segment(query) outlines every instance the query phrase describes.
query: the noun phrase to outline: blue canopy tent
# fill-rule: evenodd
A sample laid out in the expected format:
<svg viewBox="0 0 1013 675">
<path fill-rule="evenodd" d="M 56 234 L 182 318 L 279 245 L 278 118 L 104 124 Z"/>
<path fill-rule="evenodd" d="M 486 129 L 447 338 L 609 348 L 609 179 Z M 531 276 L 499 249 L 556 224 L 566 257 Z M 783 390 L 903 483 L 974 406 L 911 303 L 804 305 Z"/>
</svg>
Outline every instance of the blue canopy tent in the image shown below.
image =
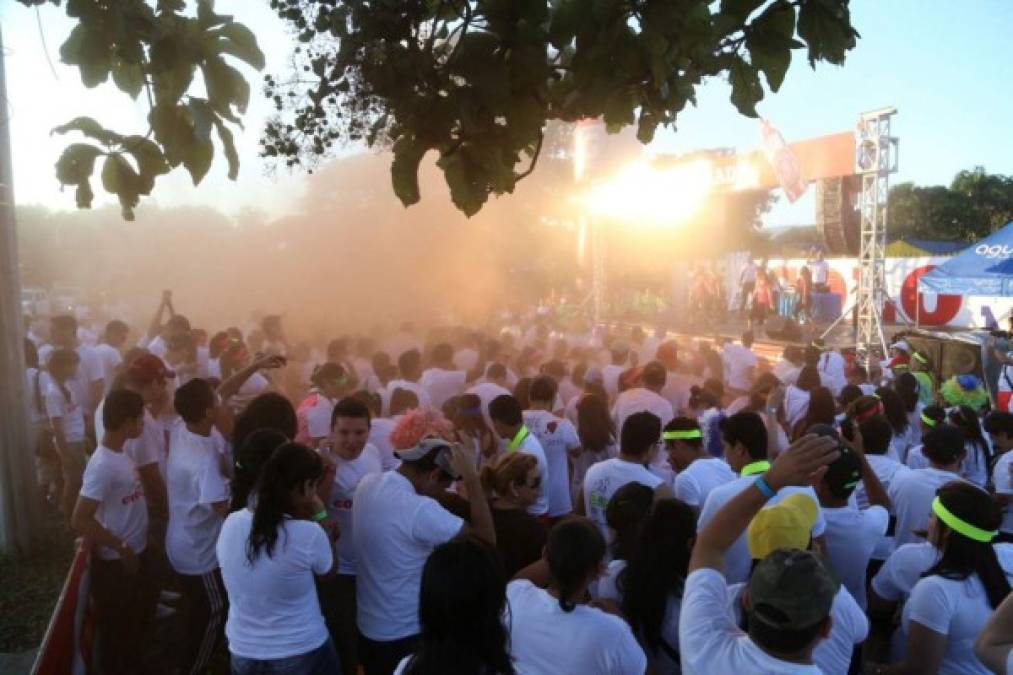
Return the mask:
<svg viewBox="0 0 1013 675">
<path fill-rule="evenodd" d="M 918 291 L 941 294 L 983 296 L 1013 296 L 1013 220 L 1002 228 L 919 278 Z"/>
</svg>

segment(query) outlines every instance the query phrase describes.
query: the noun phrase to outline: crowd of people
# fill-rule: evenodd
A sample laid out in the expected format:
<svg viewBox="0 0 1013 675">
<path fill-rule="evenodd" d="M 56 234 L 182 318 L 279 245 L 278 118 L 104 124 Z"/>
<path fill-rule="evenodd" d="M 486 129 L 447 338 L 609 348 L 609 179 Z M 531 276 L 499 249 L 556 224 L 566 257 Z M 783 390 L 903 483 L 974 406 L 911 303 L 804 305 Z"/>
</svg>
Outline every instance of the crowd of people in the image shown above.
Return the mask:
<svg viewBox="0 0 1013 675">
<path fill-rule="evenodd" d="M 122 321 L 111 321 L 94 337 L 71 316 L 56 316 L 26 337 L 27 385 L 39 487 L 53 513 L 59 513 L 92 551 L 90 597 L 96 620 L 95 657 L 105 675 L 148 673 L 204 674 L 227 656 L 233 674 L 450 674 L 1002 673 L 1013 672 L 1013 601 L 1008 599 L 1013 572 L 1013 412 L 990 409 L 973 374 L 939 382 L 922 355 L 901 340 L 872 374 L 821 342 L 788 347 L 776 363 L 756 356 L 750 332 L 740 339 L 678 343 L 662 330 L 565 331 L 543 315 L 483 328 L 433 327 L 421 334 L 408 323 L 392 334 L 344 336 L 319 346 L 290 343 L 279 316 L 268 316 L 251 329 L 201 330 L 177 312 L 166 292 L 148 329 L 138 336 Z M 151 655 L 161 621 L 176 625 L 169 663 Z"/>
</svg>

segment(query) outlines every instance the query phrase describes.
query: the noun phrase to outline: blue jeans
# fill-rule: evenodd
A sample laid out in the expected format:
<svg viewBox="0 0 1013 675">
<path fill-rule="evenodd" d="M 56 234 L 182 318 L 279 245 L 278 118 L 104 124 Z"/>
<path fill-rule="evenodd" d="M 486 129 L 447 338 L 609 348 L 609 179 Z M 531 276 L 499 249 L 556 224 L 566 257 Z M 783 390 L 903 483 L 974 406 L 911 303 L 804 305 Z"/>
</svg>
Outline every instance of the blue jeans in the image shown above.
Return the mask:
<svg viewBox="0 0 1013 675">
<path fill-rule="evenodd" d="M 231 654 L 231 675 L 339 675 L 341 671 L 338 657 L 332 641 L 329 637 L 319 648 L 304 654 L 273 660 L 262 660 L 250 659 Z"/>
</svg>

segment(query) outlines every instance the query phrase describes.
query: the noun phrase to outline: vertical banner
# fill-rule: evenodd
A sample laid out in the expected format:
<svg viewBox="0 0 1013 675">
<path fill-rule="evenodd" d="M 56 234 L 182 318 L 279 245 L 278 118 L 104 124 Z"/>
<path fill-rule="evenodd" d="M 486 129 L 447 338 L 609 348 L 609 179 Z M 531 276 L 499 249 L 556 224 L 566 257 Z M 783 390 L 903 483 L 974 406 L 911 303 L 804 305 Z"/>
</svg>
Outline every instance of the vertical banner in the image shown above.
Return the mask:
<svg viewBox="0 0 1013 675">
<path fill-rule="evenodd" d="M 790 203 L 796 202 L 806 191 L 808 184 L 803 176 L 801 166 L 795 154 L 777 129 L 767 119 L 761 119 L 761 134 L 764 153 L 776 175 L 779 183 Z"/>
</svg>

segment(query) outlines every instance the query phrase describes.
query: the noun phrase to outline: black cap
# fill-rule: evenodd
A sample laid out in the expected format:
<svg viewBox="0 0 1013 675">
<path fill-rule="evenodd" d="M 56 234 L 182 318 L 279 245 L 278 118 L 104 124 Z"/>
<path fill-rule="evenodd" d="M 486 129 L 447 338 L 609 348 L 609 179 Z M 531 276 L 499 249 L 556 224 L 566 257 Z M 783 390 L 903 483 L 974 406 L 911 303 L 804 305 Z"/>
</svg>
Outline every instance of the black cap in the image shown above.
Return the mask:
<svg viewBox="0 0 1013 675">
<path fill-rule="evenodd" d="M 840 454 L 835 461 L 829 464 L 827 471 L 823 479 L 831 493 L 836 497 L 843 499 L 849 498 L 861 480 L 861 462 L 856 452 L 847 446 L 842 446 L 838 448 Z"/>
</svg>

